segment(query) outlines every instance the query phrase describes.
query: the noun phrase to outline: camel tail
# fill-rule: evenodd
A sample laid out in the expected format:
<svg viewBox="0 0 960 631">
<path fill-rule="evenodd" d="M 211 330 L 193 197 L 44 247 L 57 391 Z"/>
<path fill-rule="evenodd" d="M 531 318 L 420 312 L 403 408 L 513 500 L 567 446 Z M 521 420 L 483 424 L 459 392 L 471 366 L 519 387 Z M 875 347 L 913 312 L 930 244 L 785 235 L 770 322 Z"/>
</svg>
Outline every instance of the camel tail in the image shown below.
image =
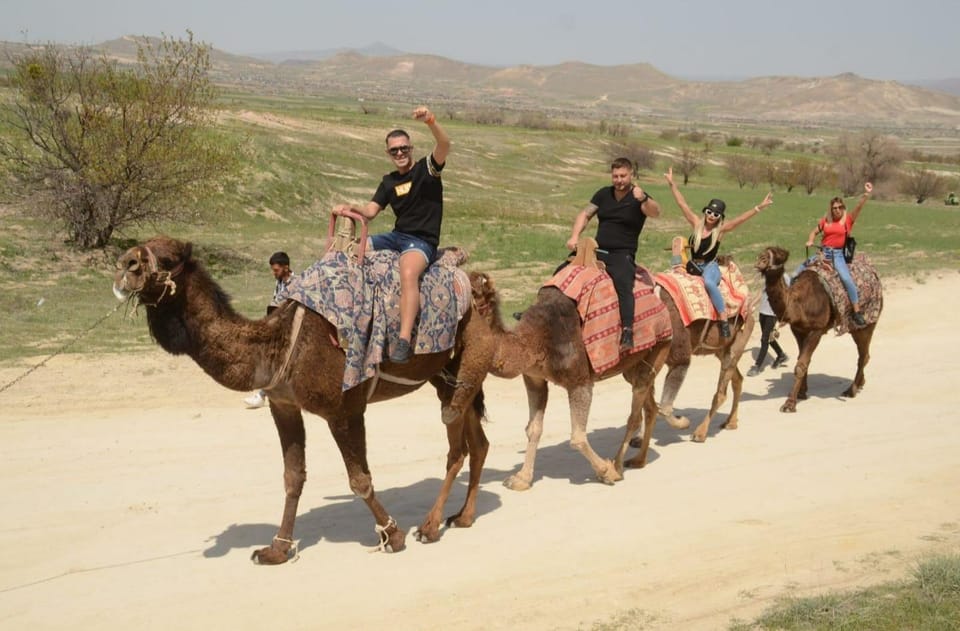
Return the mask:
<svg viewBox="0 0 960 631">
<path fill-rule="evenodd" d="M 478 391 L 473 400 L 472 406 L 480 419 L 486 420 L 486 416 L 485 399 L 482 387 Z"/>
</svg>

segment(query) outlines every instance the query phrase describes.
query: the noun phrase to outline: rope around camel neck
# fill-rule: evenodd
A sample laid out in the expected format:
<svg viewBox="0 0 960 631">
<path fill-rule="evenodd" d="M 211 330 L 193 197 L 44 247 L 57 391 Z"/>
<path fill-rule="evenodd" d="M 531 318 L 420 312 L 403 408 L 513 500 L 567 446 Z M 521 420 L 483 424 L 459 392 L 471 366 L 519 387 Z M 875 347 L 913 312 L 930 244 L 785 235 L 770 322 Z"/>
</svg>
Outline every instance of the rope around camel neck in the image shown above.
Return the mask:
<svg viewBox="0 0 960 631">
<path fill-rule="evenodd" d="M 62 353 L 88 334 L 110 317 L 122 306 L 127 302 L 118 302 L 116 306 L 71 340 L 38 363 L 31 367 L 8 383 L 0 386 L 0 393 L 1 393 L 18 383 L 30 374 L 44 365 L 53 358 Z"/>
</svg>

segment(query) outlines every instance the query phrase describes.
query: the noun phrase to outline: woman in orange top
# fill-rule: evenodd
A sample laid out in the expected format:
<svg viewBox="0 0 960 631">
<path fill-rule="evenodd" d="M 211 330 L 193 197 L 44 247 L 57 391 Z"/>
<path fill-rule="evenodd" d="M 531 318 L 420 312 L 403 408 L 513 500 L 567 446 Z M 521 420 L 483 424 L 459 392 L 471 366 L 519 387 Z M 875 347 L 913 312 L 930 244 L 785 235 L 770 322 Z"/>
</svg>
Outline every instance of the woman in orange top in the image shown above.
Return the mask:
<svg viewBox="0 0 960 631">
<path fill-rule="evenodd" d="M 831 199 L 828 213 L 820 219 L 817 226 L 810 234 L 806 243 L 807 247 L 813 246 L 817 233 L 822 233 L 821 244 L 824 258 L 832 263 L 850 299 L 853 312 L 853 321 L 859 326 L 865 326 L 865 320 L 860 312 L 858 291 L 843 255 L 845 241 L 873 189 L 872 184 L 868 181 L 864 186 L 864 192 L 858 204 L 849 214 L 841 197 Z M 805 266 L 817 258 L 816 255 L 806 260 L 795 272 L 794 278 L 803 270 Z"/>
</svg>

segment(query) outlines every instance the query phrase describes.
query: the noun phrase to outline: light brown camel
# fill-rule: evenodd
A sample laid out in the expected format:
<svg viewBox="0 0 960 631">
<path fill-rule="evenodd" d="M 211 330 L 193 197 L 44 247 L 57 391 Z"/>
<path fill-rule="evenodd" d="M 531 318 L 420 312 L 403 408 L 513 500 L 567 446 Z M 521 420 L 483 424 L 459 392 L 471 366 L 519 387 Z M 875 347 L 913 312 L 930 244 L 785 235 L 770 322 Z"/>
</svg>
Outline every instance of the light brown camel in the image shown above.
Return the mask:
<svg viewBox="0 0 960 631">
<path fill-rule="evenodd" d="M 505 378 L 513 378 L 522 374 L 528 397 L 529 419 L 526 429 L 528 441 L 523 466 L 503 483 L 512 490 L 527 490 L 532 486 L 537 447 L 543 430 L 543 419 L 548 397 L 548 381 L 567 389 L 571 419 L 571 445 L 586 458 L 598 478 L 607 485 L 622 480 L 624 467 L 641 467 L 645 464 L 656 411 L 652 390 L 655 377 L 666 359 L 671 342 L 664 340 L 645 350 L 621 357 L 618 364 L 599 375 L 594 373 L 582 339 L 580 317 L 574 302 L 555 287 L 541 287 L 535 303 L 526 310 L 513 330 L 506 330 L 499 315 L 499 301 L 493 282 L 483 274 L 474 277 L 473 291 L 476 303 L 492 313 L 491 326 L 497 347 L 490 373 Z M 602 459 L 589 444 L 586 429 L 595 381 L 605 379 L 621 373 L 632 386 L 632 402 L 625 435 L 614 461 Z M 630 438 L 640 429 L 641 417 L 645 425 L 640 452 L 630 460 L 624 461 Z"/>
<path fill-rule="evenodd" d="M 686 417 L 673 415 L 673 407 L 676 396 L 686 376 L 693 355 L 715 355 L 720 361 L 720 371 L 716 390 L 708 413 L 694 431 L 692 437 L 695 442 L 705 442 L 711 420 L 726 399 L 728 383 L 732 385 L 733 396 L 731 410 L 722 427 L 731 430 L 738 428 L 738 408 L 742 390 L 743 377 L 738 368 L 739 361 L 746 347 L 755 324 L 754 307 L 759 303 L 755 298 L 747 310 L 745 318 L 738 315 L 729 320 L 731 335 L 728 339 L 721 337 L 716 322 L 700 319 L 685 326 L 673 298 L 661 286 L 660 297 L 668 309 L 673 331 L 672 344 L 666 362 L 668 369 L 658 410 L 672 427 L 681 429 L 689 426 L 690 422 Z M 633 441 L 631 445 L 636 446 L 637 441 Z"/>
<path fill-rule="evenodd" d="M 783 248 L 770 246 L 758 255 L 756 269 L 763 275 L 770 304 L 779 321 L 789 324 L 796 340 L 799 353 L 794 372 L 795 378 L 793 387 L 785 403 L 779 408 L 783 412 L 796 412 L 797 399 L 807 399 L 807 379 L 810 360 L 823 335 L 837 325 L 841 316 L 815 271 L 806 270 L 797 275 L 788 287 L 784 279 L 784 266 L 790 253 Z M 849 332 L 855 341 L 858 352 L 858 361 L 856 374 L 852 383 L 842 395 L 853 398 L 865 384 L 864 369 L 869 359 L 869 349 L 876 321 L 861 328 L 850 328 Z M 882 311 L 882 296 L 879 304 Z"/>
<path fill-rule="evenodd" d="M 167 237 L 157 237 L 124 253 L 119 259 L 113 287 L 119 298 L 136 297 L 145 308 L 149 329 L 156 342 L 169 353 L 188 355 L 219 384 L 237 391 L 265 389 L 282 448 L 286 497 L 280 527 L 270 546 L 254 552 L 253 559 L 264 564 L 284 563 L 293 551 L 294 522 L 305 477 L 305 432 L 302 409 L 324 417 L 342 455 L 351 490 L 365 502 L 374 516 L 383 551 L 401 551 L 405 546 L 405 533 L 376 498 L 367 461 L 364 419 L 370 381 L 346 391 L 340 391 L 346 356 L 336 344 L 337 329 L 321 316 L 290 300 L 261 320 L 250 321 L 234 311 L 227 296 L 191 254 L 192 246 Z M 481 423 L 483 412 L 482 384 L 493 351 L 488 325 L 472 307 L 463 319 L 452 351 L 416 356 L 405 365 L 383 364 L 383 371 L 399 380 L 378 379 L 369 403 L 409 394 L 428 380 L 435 386 L 449 421 L 445 428 L 449 445 L 446 474 L 436 501 L 419 528 L 419 541 L 438 540 L 443 507 L 468 452 L 470 476 L 466 500 L 460 511 L 447 520 L 447 525 L 469 527 L 475 519 L 478 487 L 488 445 Z M 461 412 L 449 414 L 452 400 L 467 402 Z"/>
</svg>

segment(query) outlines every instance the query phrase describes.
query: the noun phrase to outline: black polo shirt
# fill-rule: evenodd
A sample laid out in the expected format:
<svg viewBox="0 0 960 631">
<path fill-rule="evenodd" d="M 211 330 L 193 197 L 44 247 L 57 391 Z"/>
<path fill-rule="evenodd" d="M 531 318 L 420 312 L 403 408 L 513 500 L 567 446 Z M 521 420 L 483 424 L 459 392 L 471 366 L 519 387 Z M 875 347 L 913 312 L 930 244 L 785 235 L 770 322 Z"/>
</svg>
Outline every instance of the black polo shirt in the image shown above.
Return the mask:
<svg viewBox="0 0 960 631">
<path fill-rule="evenodd" d="M 608 186 L 597 191 L 590 202 L 598 208 L 597 215 L 599 222 L 596 239 L 599 248 L 610 251 L 621 250 L 629 251 L 631 257 L 635 258 L 639 238 L 647 216 L 643 212 L 640 203 L 633 194 L 632 189 L 620 200 L 616 200 L 614 186 Z"/>
</svg>

